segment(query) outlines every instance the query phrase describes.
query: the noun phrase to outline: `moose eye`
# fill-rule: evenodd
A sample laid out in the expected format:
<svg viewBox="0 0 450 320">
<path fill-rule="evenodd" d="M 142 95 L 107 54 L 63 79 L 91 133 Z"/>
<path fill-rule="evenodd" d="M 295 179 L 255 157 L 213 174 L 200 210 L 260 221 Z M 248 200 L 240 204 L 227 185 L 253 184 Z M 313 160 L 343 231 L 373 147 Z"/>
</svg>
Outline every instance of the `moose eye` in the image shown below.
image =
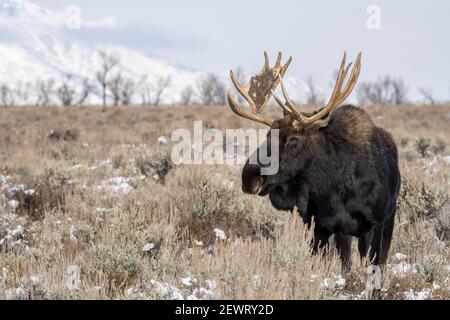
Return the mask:
<svg viewBox="0 0 450 320">
<path fill-rule="evenodd" d="M 287 143 L 293 145 L 298 143 L 298 137 L 292 136 L 290 138 L 289 136 Z"/>
</svg>

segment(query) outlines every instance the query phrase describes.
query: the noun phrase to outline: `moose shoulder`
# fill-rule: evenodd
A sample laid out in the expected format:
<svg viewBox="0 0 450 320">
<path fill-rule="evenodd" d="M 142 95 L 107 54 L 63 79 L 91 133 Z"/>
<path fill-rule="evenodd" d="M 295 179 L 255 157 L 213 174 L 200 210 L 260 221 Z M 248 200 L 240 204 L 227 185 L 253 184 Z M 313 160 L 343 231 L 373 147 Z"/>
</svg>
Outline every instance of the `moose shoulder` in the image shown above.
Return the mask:
<svg viewBox="0 0 450 320">
<path fill-rule="evenodd" d="M 246 86 L 239 85 L 231 72 L 232 81 L 251 107 L 252 113 L 245 111 L 228 93 L 228 101 L 233 111 L 244 117 L 270 126 L 269 137 L 273 130 L 278 130 L 279 159 L 270 160 L 279 162 L 279 171 L 273 175 L 261 175 L 262 164 L 246 162 L 242 174 L 242 187 L 244 192 L 262 196 L 268 195 L 273 206 L 280 210 L 292 210 L 297 207 L 305 223 L 310 224 L 314 217 L 314 229 L 313 252 L 327 245 L 330 236 L 335 233 L 337 247 L 341 255 L 344 269 L 350 269 L 351 253 L 351 236 L 357 236 L 359 252 L 362 258 L 368 254 L 375 265 L 386 263 L 394 225 L 396 205 L 400 184 L 400 175 L 398 164 L 397 148 L 390 134 L 375 125 L 368 114 L 362 109 L 349 105 L 341 105 L 351 92 L 359 75 L 361 54 L 359 55 L 346 85 L 342 86 L 351 65 L 346 66 L 344 57 L 333 94 L 325 107 L 311 114 L 301 113 L 288 96 L 282 80 L 291 59 L 284 66 L 280 65 L 281 53 L 274 68 L 269 68 L 267 56 L 263 70 L 252 78 Z M 272 96 L 284 112 L 284 118 L 272 121 L 260 114 L 264 106 Z M 286 103 L 282 102 L 273 92 L 280 83 Z"/>
</svg>

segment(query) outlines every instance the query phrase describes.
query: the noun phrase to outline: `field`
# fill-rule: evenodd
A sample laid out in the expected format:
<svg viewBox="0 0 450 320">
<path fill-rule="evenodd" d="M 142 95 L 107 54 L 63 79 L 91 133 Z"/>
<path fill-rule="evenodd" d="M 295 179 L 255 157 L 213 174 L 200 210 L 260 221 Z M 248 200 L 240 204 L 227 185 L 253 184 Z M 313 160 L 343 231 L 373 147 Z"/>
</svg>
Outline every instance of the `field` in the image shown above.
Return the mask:
<svg viewBox="0 0 450 320">
<path fill-rule="evenodd" d="M 0 299 L 351 299 L 365 299 L 366 268 L 353 249 L 353 270 L 344 276 L 335 253 L 311 257 L 309 253 L 310 232 L 302 225 L 297 213 L 279 212 L 272 208 L 268 199 L 245 195 L 240 190 L 240 167 L 225 165 L 174 165 L 171 161 L 171 132 L 178 128 L 193 129 L 193 120 L 202 120 L 205 128 L 248 128 L 256 125 L 234 115 L 227 107 L 162 107 L 118 107 L 102 112 L 100 108 L 17 107 L 0 109 Z M 367 107 L 375 122 L 392 132 L 398 145 L 403 182 L 390 259 L 384 277 L 382 297 L 386 299 L 450 299 L 450 204 L 447 200 L 450 186 L 450 105 L 430 106 L 404 105 Z"/>
</svg>

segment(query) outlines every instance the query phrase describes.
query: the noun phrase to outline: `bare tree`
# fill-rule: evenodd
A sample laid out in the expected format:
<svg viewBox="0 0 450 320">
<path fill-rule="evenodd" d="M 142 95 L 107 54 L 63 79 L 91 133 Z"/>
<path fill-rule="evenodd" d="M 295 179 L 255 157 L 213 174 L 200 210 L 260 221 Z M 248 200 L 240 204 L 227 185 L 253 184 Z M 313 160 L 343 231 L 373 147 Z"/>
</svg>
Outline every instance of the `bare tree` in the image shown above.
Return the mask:
<svg viewBox="0 0 450 320">
<path fill-rule="evenodd" d="M 107 101 L 107 89 L 110 75 L 113 70 L 119 63 L 119 59 L 113 55 L 107 53 L 101 50 L 99 53 L 101 61 L 101 66 L 100 70 L 96 74 L 96 78 L 100 85 L 102 92 L 102 101 L 104 110 L 105 110 Z"/>
<path fill-rule="evenodd" d="M 51 96 L 53 92 L 54 82 L 54 80 L 50 79 L 46 80 L 37 80 L 35 86 L 37 99 L 35 105 L 40 106 L 45 106 L 49 104 L 51 99 Z"/>
<path fill-rule="evenodd" d="M 357 91 L 358 102 L 362 104 L 394 104 L 398 105 L 407 102 L 407 94 L 408 90 L 406 86 L 401 78 L 396 79 L 388 76 L 383 77 L 379 77 L 375 82 L 370 82 L 362 83 L 359 87 Z"/>
<path fill-rule="evenodd" d="M 123 80 L 121 73 L 119 72 L 108 82 L 108 86 L 109 90 L 110 91 L 113 98 L 113 104 L 114 106 L 118 106 L 121 100 L 121 88 Z"/>
<path fill-rule="evenodd" d="M 15 99 L 13 90 L 5 83 L 3 83 L 0 87 L 0 101 L 2 106 L 6 107 L 15 105 Z"/>
<path fill-rule="evenodd" d="M 387 97 L 384 97 L 382 88 L 380 84 L 378 83 L 370 83 L 366 82 L 368 83 L 361 83 L 358 88 L 357 93 L 357 98 L 359 103 L 362 104 L 369 104 L 367 103 L 376 104 L 381 104 L 385 102 L 386 98 Z"/>
<path fill-rule="evenodd" d="M 88 78 L 84 78 L 82 84 L 82 90 L 75 104 L 78 105 L 83 105 L 86 101 L 93 89 L 93 87 L 90 82 Z"/>
<path fill-rule="evenodd" d="M 132 101 L 136 88 L 136 84 L 134 80 L 132 79 L 125 79 L 122 81 L 121 92 L 121 103 L 124 105 L 129 105 Z"/>
<path fill-rule="evenodd" d="M 399 105 L 403 104 L 407 102 L 407 94 L 408 90 L 402 78 L 398 78 L 396 79 L 391 79 L 392 93 L 392 101 L 395 105 Z"/>
<path fill-rule="evenodd" d="M 246 80 L 246 79 L 245 73 L 243 68 L 244 67 L 238 66 L 235 71 L 234 74 L 239 83 L 244 84 Z M 233 90 L 235 94 L 235 97 L 237 97 L 239 103 L 243 104 L 245 100 L 244 99 L 239 93 L 233 85 L 232 91 Z"/>
<path fill-rule="evenodd" d="M 75 90 L 70 82 L 72 77 L 71 75 L 65 75 L 61 81 L 61 83 L 58 88 L 57 86 L 56 93 L 58 98 L 60 102 L 63 106 L 70 106 L 73 104 L 76 91 Z"/>
<path fill-rule="evenodd" d="M 149 76 L 145 75 L 143 76 L 142 76 L 138 83 L 138 86 L 141 97 L 141 104 L 144 105 L 149 105 L 151 97 L 150 99 L 151 90 L 150 85 L 148 81 L 148 77 Z"/>
<path fill-rule="evenodd" d="M 149 82 L 147 74 L 141 78 L 139 84 L 141 95 L 141 100 L 143 105 L 156 105 L 154 106 L 160 105 L 162 96 L 165 90 L 170 87 L 171 80 L 171 76 L 160 76 L 156 78 L 154 82 Z"/>
<path fill-rule="evenodd" d="M 200 101 L 203 105 L 225 105 L 225 87 L 220 81 L 217 76 L 213 74 L 209 74 L 208 76 L 203 77 L 197 82 L 198 90 Z"/>
<path fill-rule="evenodd" d="M 187 106 L 191 105 L 193 101 L 194 95 L 194 91 L 191 85 L 187 85 L 181 92 L 180 97 L 180 105 Z"/>
<path fill-rule="evenodd" d="M 434 97 L 430 88 L 426 88 L 420 87 L 418 89 L 419 92 L 422 96 L 425 102 L 426 103 L 432 105 L 436 104 L 436 101 Z"/>
<path fill-rule="evenodd" d="M 15 83 L 14 88 L 14 94 L 16 98 L 18 103 L 21 104 L 25 105 L 29 103 L 30 95 L 30 94 L 32 90 L 32 86 L 31 82 L 27 81 L 28 82 L 23 82 L 19 80 Z"/>
<path fill-rule="evenodd" d="M 308 91 L 307 92 L 306 103 L 309 105 L 317 106 L 325 104 L 323 98 L 320 94 L 316 88 L 316 87 L 311 76 L 309 76 L 307 81 L 306 83 Z"/>
<path fill-rule="evenodd" d="M 136 85 L 133 79 L 127 79 L 123 77 L 121 73 L 119 73 L 113 77 L 108 86 L 112 96 L 113 100 L 114 106 L 118 106 L 119 104 L 126 105 L 130 104 L 133 96 L 136 89 Z"/>
<path fill-rule="evenodd" d="M 162 96 L 164 91 L 169 88 L 171 81 L 171 76 L 161 76 L 156 79 L 156 80 L 151 86 L 153 89 L 153 96 L 154 96 L 152 104 L 156 106 L 160 104 Z"/>
<path fill-rule="evenodd" d="M 70 75 L 65 75 L 61 81 L 61 83 L 56 89 L 56 95 L 60 102 L 62 106 L 66 106 L 83 105 L 87 99 L 89 95 L 92 90 L 92 86 L 87 78 L 83 79 L 81 86 L 82 86 L 81 91 L 77 90 L 76 85 L 72 80 L 74 76 Z"/>
</svg>

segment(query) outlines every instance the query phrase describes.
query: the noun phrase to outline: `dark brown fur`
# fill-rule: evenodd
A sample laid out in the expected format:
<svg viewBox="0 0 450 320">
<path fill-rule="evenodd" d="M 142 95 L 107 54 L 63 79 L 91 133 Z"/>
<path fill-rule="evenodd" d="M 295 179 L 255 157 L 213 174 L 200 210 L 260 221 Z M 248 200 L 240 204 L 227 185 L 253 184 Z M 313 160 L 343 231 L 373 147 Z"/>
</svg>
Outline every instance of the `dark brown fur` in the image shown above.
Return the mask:
<svg viewBox="0 0 450 320">
<path fill-rule="evenodd" d="M 251 194 L 268 195 L 274 207 L 281 210 L 292 210 L 297 207 L 305 223 L 310 224 L 314 217 L 315 227 L 312 248 L 314 253 L 327 244 L 330 236 L 334 233 L 345 270 L 350 268 L 350 255 L 351 235 L 359 239 L 358 249 L 362 258 L 368 254 L 374 264 L 386 264 L 393 228 L 400 182 L 397 149 L 391 135 L 381 128 L 376 127 L 368 114 L 361 109 L 349 105 L 338 108 L 326 119 L 310 125 L 294 125 L 290 115 L 275 122 L 271 129 L 279 129 L 279 141 L 280 168 L 278 173 L 272 176 L 260 176 L 261 165 L 246 163 L 242 172 L 243 191 Z"/>
</svg>

